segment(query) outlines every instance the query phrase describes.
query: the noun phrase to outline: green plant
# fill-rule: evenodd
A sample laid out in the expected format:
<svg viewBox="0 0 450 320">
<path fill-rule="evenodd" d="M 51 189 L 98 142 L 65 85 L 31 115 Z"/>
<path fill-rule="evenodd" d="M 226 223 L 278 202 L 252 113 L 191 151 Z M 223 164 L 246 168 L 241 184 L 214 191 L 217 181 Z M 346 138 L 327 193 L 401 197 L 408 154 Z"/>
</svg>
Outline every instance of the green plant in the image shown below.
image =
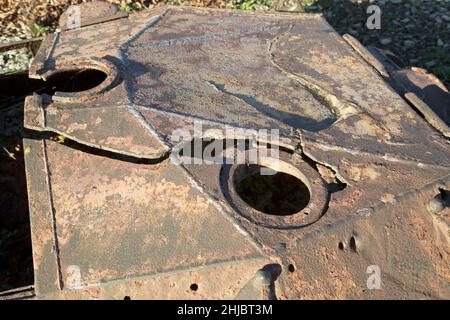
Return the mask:
<svg viewBox="0 0 450 320">
<path fill-rule="evenodd" d="M 275 7 L 276 3 L 276 1 L 272 0 L 234 0 L 227 3 L 227 8 L 233 9 L 248 10 L 257 9 L 255 8 L 262 7 L 267 9 L 271 9 Z"/>
<path fill-rule="evenodd" d="M 428 68 L 430 72 L 434 73 L 442 81 L 447 83 L 450 82 L 450 55 L 444 48 L 436 47 L 424 54 L 425 66 L 427 62 L 433 62 L 432 66 Z"/>
<path fill-rule="evenodd" d="M 303 7 L 304 8 L 310 7 L 311 6 L 317 3 L 317 0 L 299 0 L 299 1 Z"/>
<path fill-rule="evenodd" d="M 134 2 L 130 4 L 122 3 L 119 8 L 122 11 L 128 13 L 130 13 L 134 11 L 138 11 L 143 9 L 143 6 L 138 2 Z"/>
<path fill-rule="evenodd" d="M 32 30 L 35 36 L 38 37 L 39 37 L 51 32 L 52 31 L 51 27 L 45 26 L 43 26 L 36 22 L 34 22 Z"/>
<path fill-rule="evenodd" d="M 184 4 L 189 3 L 189 1 L 179 0 L 166 0 L 163 2 L 169 5 L 186 5 Z"/>
</svg>

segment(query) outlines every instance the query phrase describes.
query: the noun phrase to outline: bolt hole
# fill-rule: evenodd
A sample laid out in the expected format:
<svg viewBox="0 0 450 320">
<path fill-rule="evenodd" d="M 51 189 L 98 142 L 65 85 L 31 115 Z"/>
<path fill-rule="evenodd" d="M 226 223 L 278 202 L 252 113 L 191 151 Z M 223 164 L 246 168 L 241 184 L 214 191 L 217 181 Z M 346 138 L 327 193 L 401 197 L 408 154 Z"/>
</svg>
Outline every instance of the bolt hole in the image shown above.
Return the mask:
<svg viewBox="0 0 450 320">
<path fill-rule="evenodd" d="M 345 246 L 343 242 L 339 242 L 338 248 L 341 250 L 344 250 L 345 248 Z"/>
<path fill-rule="evenodd" d="M 295 265 L 291 264 L 289 264 L 288 268 L 289 272 L 293 273 L 294 271 L 295 273 L 296 267 L 295 269 Z"/>
<path fill-rule="evenodd" d="M 350 239 L 350 243 L 349 244 L 351 249 L 355 252 L 357 252 L 357 245 L 356 240 L 354 236 L 353 235 Z"/>
<path fill-rule="evenodd" d="M 130 296 L 126 296 L 122 299 L 125 300 L 131 300 L 131 297 Z"/>
<path fill-rule="evenodd" d="M 298 213 L 307 206 L 310 200 L 310 191 L 303 181 L 292 175 L 282 172 L 277 172 L 272 175 L 265 175 L 261 174 L 261 169 L 267 167 L 251 164 L 253 165 L 242 165 L 236 171 L 239 176 L 235 177 L 236 187 L 236 191 L 243 201 L 258 211 L 271 215 L 282 216 L 292 215 Z M 243 175 L 243 179 L 238 181 Z"/>
<path fill-rule="evenodd" d="M 195 283 L 194 283 L 190 285 L 190 289 L 193 291 L 197 291 L 198 289 L 198 285 Z"/>
</svg>

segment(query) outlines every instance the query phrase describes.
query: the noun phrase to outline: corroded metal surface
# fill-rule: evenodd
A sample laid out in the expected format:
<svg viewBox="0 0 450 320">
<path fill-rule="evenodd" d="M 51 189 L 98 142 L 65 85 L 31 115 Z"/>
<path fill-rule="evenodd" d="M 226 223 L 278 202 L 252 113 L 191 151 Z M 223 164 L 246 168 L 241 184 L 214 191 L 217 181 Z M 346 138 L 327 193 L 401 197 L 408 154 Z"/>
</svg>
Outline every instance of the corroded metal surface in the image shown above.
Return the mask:
<svg viewBox="0 0 450 320">
<path fill-rule="evenodd" d="M 404 65 L 392 52 L 381 50 L 377 48 L 371 48 L 367 49 L 352 36 L 346 34 L 343 37 L 364 59 L 378 71 L 388 83 L 394 87 L 396 91 L 406 99 L 432 126 L 446 137 L 450 137 L 450 130 L 448 126 L 450 122 L 450 94 L 445 86 L 435 75 L 428 73 L 425 69 L 414 67 L 408 68 L 400 67 L 398 64 Z"/>
<path fill-rule="evenodd" d="M 127 18 L 54 34 L 46 38 L 30 69 L 30 77 L 47 79 L 71 66 L 94 69 L 107 75 L 103 82 L 87 91 L 27 97 L 25 108 L 25 128 L 56 133 L 77 143 L 71 146 L 44 139 L 24 140 L 35 270 L 35 290 L 38 298 L 270 298 L 292 299 L 313 298 L 450 298 L 448 207 L 437 215 L 427 211 L 427 202 L 450 188 L 450 148 L 446 139 L 415 112 L 349 44 L 343 39 L 318 15 L 281 13 L 269 14 L 207 9 L 163 7 Z M 170 139 L 174 130 L 181 127 L 192 128 L 195 121 L 201 121 L 210 138 L 224 139 L 220 132 L 225 126 L 255 130 L 280 129 L 280 171 L 295 175 L 305 182 L 311 194 L 309 206 L 293 216 L 267 216 L 248 207 L 236 193 L 233 180 L 241 170 L 234 165 L 208 164 L 175 164 L 169 157 L 175 145 Z M 368 290 L 366 268 L 377 264 L 382 272 L 382 289 Z M 269 157 L 258 164 L 270 168 L 275 161 Z M 269 275 L 265 281 L 259 280 L 261 272 Z M 255 140 L 267 139 L 255 131 Z M 196 139 L 207 138 L 196 131 Z"/>
<path fill-rule="evenodd" d="M 67 11 L 63 12 L 59 19 L 59 28 L 62 30 L 72 29 L 74 27 L 81 27 L 98 24 L 104 22 L 127 17 L 128 13 L 121 11 L 118 6 L 102 1 L 95 0 L 88 3 L 82 3 L 76 6 L 69 7 Z"/>
</svg>

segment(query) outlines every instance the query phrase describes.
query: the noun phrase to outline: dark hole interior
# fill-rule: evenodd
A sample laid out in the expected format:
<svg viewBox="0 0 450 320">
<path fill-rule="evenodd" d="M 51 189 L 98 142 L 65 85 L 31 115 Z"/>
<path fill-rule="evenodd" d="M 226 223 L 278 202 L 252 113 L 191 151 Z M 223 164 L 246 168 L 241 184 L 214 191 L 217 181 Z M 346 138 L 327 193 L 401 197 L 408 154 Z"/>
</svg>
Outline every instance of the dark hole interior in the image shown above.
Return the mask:
<svg viewBox="0 0 450 320">
<path fill-rule="evenodd" d="M 259 170 L 254 170 L 256 167 L 263 168 L 255 165 L 248 165 L 248 170 L 254 173 L 246 177 L 236 184 L 236 190 L 240 197 L 249 205 L 257 210 L 267 214 L 282 216 L 291 215 L 297 213 L 306 207 L 310 200 L 310 192 L 306 185 L 296 177 L 282 172 L 278 172 L 273 175 L 261 175 Z"/>
<path fill-rule="evenodd" d="M 8 107 L 17 103 L 23 103 L 25 96 L 34 94 L 33 92 L 41 93 L 45 87 L 44 85 L 44 81 L 40 80 L 30 79 L 29 80 L 27 72 L 22 72 L 9 75 L 0 76 L 0 110 Z"/>
<path fill-rule="evenodd" d="M 194 283 L 190 285 L 190 289 L 193 291 L 197 291 L 198 289 L 198 285 L 195 283 Z"/>
<path fill-rule="evenodd" d="M 81 69 L 77 70 L 71 70 L 58 72 L 47 79 L 46 84 L 47 89 L 53 92 L 59 91 L 62 92 L 78 92 L 88 90 L 93 88 L 99 85 L 106 79 L 107 75 L 103 72 L 98 70 L 92 69 Z"/>
<path fill-rule="evenodd" d="M 56 91 L 65 92 L 78 92 L 91 89 L 102 83 L 107 77 L 106 73 L 93 69 L 80 69 L 78 70 L 71 70 L 58 72 L 50 77 L 45 81 L 37 79 L 30 79 L 27 72 L 15 73 L 15 74 L 0 76 L 0 109 L 23 101 L 25 97 L 34 93 L 41 94 L 45 93 L 52 96 Z"/>
<path fill-rule="evenodd" d="M 350 239 L 350 244 L 349 244 L 351 249 L 355 252 L 357 252 L 357 247 L 356 240 L 354 236 L 353 235 Z"/>
<path fill-rule="evenodd" d="M 295 273 L 295 269 L 296 269 L 294 265 L 293 264 L 289 264 L 288 268 L 289 272 L 293 273 L 294 271 Z"/>
</svg>

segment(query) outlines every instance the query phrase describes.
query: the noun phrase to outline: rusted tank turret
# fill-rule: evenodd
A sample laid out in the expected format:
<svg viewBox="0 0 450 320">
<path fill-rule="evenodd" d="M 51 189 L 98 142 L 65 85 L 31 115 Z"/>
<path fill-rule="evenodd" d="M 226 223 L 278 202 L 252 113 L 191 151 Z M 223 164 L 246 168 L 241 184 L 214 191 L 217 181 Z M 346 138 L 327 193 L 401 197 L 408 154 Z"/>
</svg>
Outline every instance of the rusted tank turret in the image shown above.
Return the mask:
<svg viewBox="0 0 450 320">
<path fill-rule="evenodd" d="M 340 37 L 320 15 L 299 13 L 258 13 L 178 7 L 161 7 L 128 17 L 118 16 L 46 36 L 30 68 L 30 77 L 51 82 L 54 91 L 26 97 L 23 126 L 41 136 L 23 140 L 31 222 L 36 298 L 155 299 L 179 298 L 184 299 L 317 299 L 450 298 L 449 228 L 450 152 L 447 123 L 430 107 L 426 110 L 408 103 L 393 88 L 403 75 L 388 69 L 351 37 Z M 213 159 L 236 159 L 227 155 L 243 155 L 244 162 L 208 161 L 203 156 L 214 145 Z M 46 137 L 59 134 L 59 142 Z M 251 152 L 259 154 L 252 163 Z M 416 95 L 416 104 L 425 103 Z"/>
</svg>

